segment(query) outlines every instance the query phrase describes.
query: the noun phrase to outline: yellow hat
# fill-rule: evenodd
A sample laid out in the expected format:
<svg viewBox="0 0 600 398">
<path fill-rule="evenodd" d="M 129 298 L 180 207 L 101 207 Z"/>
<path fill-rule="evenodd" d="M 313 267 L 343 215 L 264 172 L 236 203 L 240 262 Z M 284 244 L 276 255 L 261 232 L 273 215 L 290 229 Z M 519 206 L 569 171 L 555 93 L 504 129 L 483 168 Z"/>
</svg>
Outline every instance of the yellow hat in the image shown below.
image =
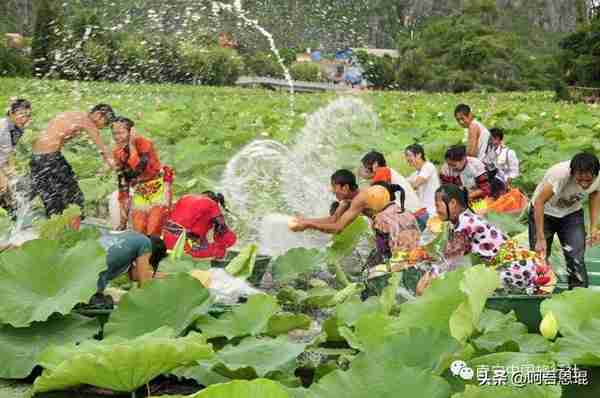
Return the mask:
<svg viewBox="0 0 600 398">
<path fill-rule="evenodd" d="M 382 186 L 376 185 L 368 188 L 366 192 L 367 197 L 366 199 L 367 207 L 375 212 L 379 212 L 383 209 L 389 204 L 391 200 L 390 195 L 388 189 Z"/>
</svg>

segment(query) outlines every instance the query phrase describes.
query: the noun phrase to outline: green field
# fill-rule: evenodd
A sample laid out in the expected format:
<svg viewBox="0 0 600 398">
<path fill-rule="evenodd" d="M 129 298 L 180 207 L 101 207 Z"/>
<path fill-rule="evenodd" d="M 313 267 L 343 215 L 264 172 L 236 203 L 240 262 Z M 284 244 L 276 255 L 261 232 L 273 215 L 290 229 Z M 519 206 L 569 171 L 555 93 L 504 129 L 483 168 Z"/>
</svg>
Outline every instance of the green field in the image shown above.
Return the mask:
<svg viewBox="0 0 600 398">
<path fill-rule="evenodd" d="M 56 113 L 71 110 L 85 110 L 100 102 L 110 103 L 117 112 L 134 120 L 139 131 L 154 139 L 164 163 L 172 165 L 177 171 L 177 193 L 197 191 L 212 187 L 227 162 L 240 147 L 254 139 L 269 138 L 288 143 L 303 126 L 305 117 L 336 98 L 333 94 L 301 94 L 294 97 L 294 113 L 291 117 L 289 95 L 285 93 L 256 90 L 168 85 L 132 85 L 38 80 L 1 79 L 0 103 L 8 103 L 10 97 L 26 97 L 34 103 L 34 122 L 19 146 L 19 161 L 24 168 L 27 164 L 30 144 Z M 380 121 L 377 131 L 365 132 L 364 143 L 353 143 L 357 152 L 374 147 L 386 154 L 392 164 L 405 174 L 410 172 L 403 160 L 403 149 L 414 140 L 424 144 L 428 156 L 439 165 L 446 147 L 461 140 L 464 134 L 453 118 L 453 107 L 461 101 L 470 104 L 479 118 L 489 127 L 497 126 L 506 129 L 506 142 L 516 150 L 522 163 L 522 177 L 516 182 L 526 192 L 531 192 L 548 166 L 558 161 L 567 159 L 580 150 L 598 151 L 600 147 L 600 112 L 591 105 L 553 102 L 553 94 L 546 92 L 489 94 L 431 94 L 396 92 L 370 92 L 355 94 L 378 114 Z M 101 173 L 101 161 L 87 140 L 80 139 L 76 143 L 67 145 L 65 152 L 80 178 L 88 202 L 98 202 L 114 189 L 114 178 Z M 110 130 L 104 130 L 105 143 L 110 141 Z"/>
</svg>

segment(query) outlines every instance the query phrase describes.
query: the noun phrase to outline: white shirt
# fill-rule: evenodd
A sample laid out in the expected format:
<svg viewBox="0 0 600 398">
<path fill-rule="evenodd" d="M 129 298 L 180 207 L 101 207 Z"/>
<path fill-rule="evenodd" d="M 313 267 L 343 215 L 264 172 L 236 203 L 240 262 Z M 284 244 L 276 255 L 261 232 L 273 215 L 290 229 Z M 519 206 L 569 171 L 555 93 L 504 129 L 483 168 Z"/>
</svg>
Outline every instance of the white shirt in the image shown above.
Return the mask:
<svg viewBox="0 0 600 398">
<path fill-rule="evenodd" d="M 503 145 L 502 145 L 497 148 L 495 148 L 494 152 L 495 156 L 494 163 L 498 171 L 498 175 L 505 183 L 509 179 L 513 179 L 517 178 L 520 174 L 519 165 L 519 161 L 515 152 L 515 151 Z"/>
<path fill-rule="evenodd" d="M 423 178 L 426 181 L 417 188 L 417 194 L 422 204 L 426 207 L 429 214 L 432 215 L 436 214 L 435 199 L 435 191 L 439 188 L 440 184 L 439 176 L 436 168 L 434 164 L 428 161 L 423 164 L 420 170 L 418 170 L 409 177 L 409 181 L 412 183 L 419 177 Z"/>
<path fill-rule="evenodd" d="M 600 176 L 596 178 L 592 184 L 588 189 L 584 190 L 575 182 L 575 178 L 571 176 L 570 169 L 570 160 L 556 164 L 549 169 L 536 189 L 532 198 L 532 202 L 534 202 L 546 183 L 552 186 L 554 195 L 545 203 L 544 212 L 545 214 L 559 218 L 564 217 L 577 211 L 582 208 L 582 203 L 586 195 L 600 190 Z"/>
<path fill-rule="evenodd" d="M 459 178 L 461 185 L 469 190 L 478 189 L 477 178 L 486 173 L 485 165 L 479 159 L 467 156 L 467 159 L 465 167 L 461 172 L 457 172 L 449 168 L 446 162 L 442 167 L 440 173 L 443 176 L 453 179 Z"/>
<path fill-rule="evenodd" d="M 415 211 L 422 208 L 419 197 L 405 177 L 390 167 L 391 183 L 399 185 L 404 189 L 405 193 L 405 209 L 411 211 Z M 397 198 L 399 204 L 400 198 Z"/>
</svg>

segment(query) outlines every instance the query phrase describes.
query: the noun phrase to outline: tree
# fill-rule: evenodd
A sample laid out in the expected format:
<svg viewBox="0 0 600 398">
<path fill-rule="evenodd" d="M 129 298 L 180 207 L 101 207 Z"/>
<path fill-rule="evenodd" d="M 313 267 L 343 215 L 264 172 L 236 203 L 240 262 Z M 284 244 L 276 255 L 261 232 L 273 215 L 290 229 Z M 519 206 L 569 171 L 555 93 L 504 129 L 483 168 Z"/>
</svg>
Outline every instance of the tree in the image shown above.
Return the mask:
<svg viewBox="0 0 600 398">
<path fill-rule="evenodd" d="M 60 15 L 53 0 L 40 0 L 36 14 L 36 19 L 32 44 L 33 72 L 33 76 L 44 76 L 49 72 L 52 65 L 52 51 L 57 41 L 57 31 L 60 25 Z"/>
</svg>

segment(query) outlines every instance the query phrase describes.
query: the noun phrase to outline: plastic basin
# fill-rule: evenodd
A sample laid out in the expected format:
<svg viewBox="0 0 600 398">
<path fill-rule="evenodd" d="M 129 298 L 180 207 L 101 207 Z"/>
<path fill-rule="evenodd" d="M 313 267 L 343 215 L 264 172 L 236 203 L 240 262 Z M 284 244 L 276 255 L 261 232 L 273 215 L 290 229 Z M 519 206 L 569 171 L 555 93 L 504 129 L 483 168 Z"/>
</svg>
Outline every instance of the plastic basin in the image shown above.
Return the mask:
<svg viewBox="0 0 600 398">
<path fill-rule="evenodd" d="M 271 256 L 262 255 L 258 254 L 256 258 L 253 271 L 250 277 L 247 279 L 250 284 L 256 285 L 260 284 L 264 274 L 271 260 Z M 237 251 L 228 251 L 226 255 L 223 259 L 213 259 L 211 262 L 211 267 L 218 268 L 224 268 L 240 253 Z"/>
</svg>

